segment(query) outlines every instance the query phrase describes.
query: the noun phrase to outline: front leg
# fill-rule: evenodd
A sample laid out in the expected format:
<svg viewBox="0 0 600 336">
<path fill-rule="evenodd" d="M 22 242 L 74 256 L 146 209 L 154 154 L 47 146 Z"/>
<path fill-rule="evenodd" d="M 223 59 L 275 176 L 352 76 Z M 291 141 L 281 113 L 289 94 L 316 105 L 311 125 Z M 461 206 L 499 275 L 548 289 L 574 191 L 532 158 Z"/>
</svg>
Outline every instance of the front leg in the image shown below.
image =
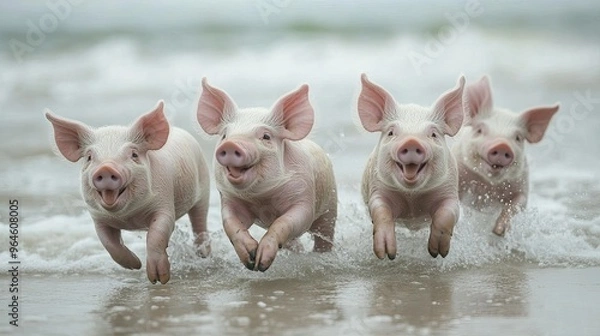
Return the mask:
<svg viewBox="0 0 600 336">
<path fill-rule="evenodd" d="M 493 232 L 494 233 L 499 236 L 503 236 L 510 227 L 510 222 L 514 216 L 525 208 L 527 204 L 527 197 L 524 193 L 519 193 L 511 200 L 504 204 L 502 211 L 496 222 Z"/>
<path fill-rule="evenodd" d="M 195 238 L 194 244 L 197 250 L 196 253 L 203 258 L 208 257 L 211 252 L 211 244 L 210 237 L 207 230 L 207 222 L 208 202 L 205 200 L 200 200 L 189 210 L 188 214 L 192 227 Z"/>
<path fill-rule="evenodd" d="M 95 222 L 95 228 L 100 241 L 115 262 L 116 262 L 123 267 L 129 269 L 141 269 L 141 263 L 138 257 L 122 243 L 121 230 L 112 227 L 105 224 Z"/>
<path fill-rule="evenodd" d="M 248 230 L 253 223 L 253 217 L 245 207 L 234 202 L 230 202 L 222 198 L 222 213 L 223 227 L 225 232 L 233 246 L 241 262 L 250 270 L 255 270 L 256 251 L 259 243 L 249 234 Z"/>
<path fill-rule="evenodd" d="M 170 278 L 170 265 L 166 251 L 172 233 L 174 229 L 175 221 L 174 217 L 171 215 L 158 213 L 154 218 L 150 224 L 148 229 L 147 240 L 147 275 L 150 282 L 155 283 L 159 281 L 163 284 L 167 283 Z"/>
<path fill-rule="evenodd" d="M 264 272 L 270 267 L 276 256 L 278 250 L 282 247 L 291 239 L 298 237 L 307 231 L 310 227 L 313 221 L 313 217 L 312 208 L 308 205 L 304 204 L 300 204 L 293 207 L 273 222 L 259 243 L 257 251 L 255 269 Z"/>
<path fill-rule="evenodd" d="M 375 255 L 380 259 L 384 259 L 386 254 L 390 260 L 395 259 L 397 249 L 395 231 L 395 224 L 390 204 L 382 198 L 376 196 L 369 199 L 369 210 L 373 225 L 373 247 Z"/>
<path fill-rule="evenodd" d="M 453 229 L 459 217 L 459 208 L 458 199 L 454 198 L 443 200 L 437 208 L 433 210 L 429 241 L 428 244 L 428 251 L 432 257 L 436 258 L 438 254 L 445 258 L 449 252 L 451 238 L 453 233 Z"/>
</svg>

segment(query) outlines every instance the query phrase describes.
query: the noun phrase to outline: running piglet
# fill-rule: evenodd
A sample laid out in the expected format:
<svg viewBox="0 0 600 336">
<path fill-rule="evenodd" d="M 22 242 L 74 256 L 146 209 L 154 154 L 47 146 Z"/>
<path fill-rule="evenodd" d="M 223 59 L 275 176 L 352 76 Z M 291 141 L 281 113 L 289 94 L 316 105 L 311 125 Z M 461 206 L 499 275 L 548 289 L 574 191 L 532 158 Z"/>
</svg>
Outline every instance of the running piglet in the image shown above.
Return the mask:
<svg viewBox="0 0 600 336">
<path fill-rule="evenodd" d="M 196 238 L 195 243 L 201 256 L 207 256 L 210 252 L 210 242 L 208 238 L 206 223 L 209 197 L 209 172 L 199 145 L 195 139 L 184 130 L 170 126 L 163 112 L 164 103 L 160 101 L 154 110 L 138 118 L 130 127 L 113 125 L 94 129 L 80 122 L 59 117 L 47 111 L 46 118 L 52 123 L 56 145 L 63 156 L 71 162 L 82 162 L 81 175 L 81 192 L 95 225 L 96 232 L 101 242 L 115 262 L 128 269 L 141 269 L 141 263 L 138 257 L 122 243 L 121 230 L 147 230 L 147 246 L 146 269 L 148 279 L 153 283 L 159 281 L 164 284 L 170 280 L 170 265 L 166 250 L 176 221 L 187 212 Z"/>
<path fill-rule="evenodd" d="M 466 87 L 464 100 L 465 123 L 452 149 L 457 158 L 459 169 L 460 196 L 463 203 L 477 209 L 496 208 L 501 209 L 492 231 L 499 236 L 503 236 L 510 226 L 511 219 L 527 206 L 529 187 L 529 171 L 524 150 L 524 142 L 535 143 L 541 141 L 553 115 L 558 111 L 559 105 L 531 108 L 520 114 L 515 113 L 505 109 L 494 107 L 489 79 L 486 75 L 477 82 Z"/>
<path fill-rule="evenodd" d="M 218 135 L 220 139 L 215 150 L 215 178 L 221 197 L 223 227 L 242 263 L 250 270 L 265 271 L 271 266 L 280 247 L 295 249 L 301 246 L 296 238 L 309 231 L 314 237 L 314 251 L 331 251 L 333 244 L 337 207 L 336 186 L 331 163 L 323 149 L 313 142 L 305 138 L 313 126 L 314 112 L 308 98 L 309 85 L 302 85 L 297 89 L 284 95 L 270 108 L 238 108 L 232 99 L 224 91 L 209 85 L 205 77 L 202 82 L 202 91 L 197 110 L 197 119 L 203 130 L 210 135 Z M 247 231 L 255 223 L 267 230 L 259 243 Z"/>
<path fill-rule="evenodd" d="M 394 260 L 397 251 L 395 229 L 396 223 L 403 223 L 413 230 L 421 227 L 424 218 L 431 217 L 430 233 L 428 243 L 428 250 L 431 257 L 447 256 L 454 227 L 459 217 L 458 178 L 456 162 L 446 143 L 445 136 L 454 136 L 460 129 L 463 119 L 462 95 L 465 79 L 461 76 L 456 87 L 440 96 L 430 108 L 412 104 L 400 105 L 384 88 L 372 83 L 364 73 L 361 78 L 362 88 L 358 100 L 358 114 L 363 127 L 370 132 L 380 132 L 380 139 L 368 160 L 362 179 L 362 194 L 373 222 L 373 246 L 375 254 L 380 260 L 386 257 Z"/>
</svg>

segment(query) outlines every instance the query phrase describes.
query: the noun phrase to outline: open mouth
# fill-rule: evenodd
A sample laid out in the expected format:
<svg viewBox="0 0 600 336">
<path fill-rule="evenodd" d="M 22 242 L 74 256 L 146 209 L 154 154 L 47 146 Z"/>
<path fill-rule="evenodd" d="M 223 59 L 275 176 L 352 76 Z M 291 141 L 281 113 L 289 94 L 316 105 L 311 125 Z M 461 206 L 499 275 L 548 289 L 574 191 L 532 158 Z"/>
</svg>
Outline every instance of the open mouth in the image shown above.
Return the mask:
<svg viewBox="0 0 600 336">
<path fill-rule="evenodd" d="M 233 184 L 239 184 L 243 182 L 245 175 L 252 167 L 240 167 L 226 166 L 228 180 Z"/>
<path fill-rule="evenodd" d="M 404 178 L 406 182 L 412 183 L 416 182 L 417 179 L 420 173 L 425 167 L 427 163 L 428 162 L 426 162 L 419 164 L 413 164 L 415 163 L 407 164 L 402 164 L 397 162 L 397 164 L 402 173 Z"/>
<path fill-rule="evenodd" d="M 106 190 L 98 191 L 99 194 L 103 202 L 107 207 L 111 207 L 116 203 L 118 199 L 124 192 L 126 188 L 127 187 L 124 187 L 118 190 Z"/>
<path fill-rule="evenodd" d="M 488 162 L 485 160 L 483 160 L 483 161 L 490 171 L 495 173 L 500 171 L 506 167 L 507 166 L 497 164 L 493 164 Z"/>
</svg>

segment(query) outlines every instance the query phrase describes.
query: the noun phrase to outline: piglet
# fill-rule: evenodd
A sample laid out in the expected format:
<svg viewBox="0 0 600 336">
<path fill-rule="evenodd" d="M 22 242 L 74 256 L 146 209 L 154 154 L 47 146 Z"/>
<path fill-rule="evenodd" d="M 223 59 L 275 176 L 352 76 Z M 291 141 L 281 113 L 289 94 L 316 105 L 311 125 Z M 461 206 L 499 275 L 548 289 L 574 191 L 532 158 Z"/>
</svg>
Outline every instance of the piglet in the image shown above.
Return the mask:
<svg viewBox="0 0 600 336">
<path fill-rule="evenodd" d="M 493 232 L 502 237 L 510 225 L 511 218 L 527 206 L 529 185 L 527 161 L 524 152 L 524 142 L 535 143 L 541 141 L 552 117 L 559 110 L 559 105 L 532 108 L 519 115 L 508 110 L 493 107 L 491 90 L 488 77 L 484 76 L 477 82 L 466 87 L 464 95 L 465 124 L 453 147 L 459 166 L 459 191 L 462 202 L 478 209 L 501 207 L 501 212 L 494 225 Z"/>
<path fill-rule="evenodd" d="M 429 215 L 432 219 L 428 247 L 429 254 L 434 258 L 440 255 L 445 258 L 448 253 L 453 229 L 459 217 L 458 181 L 456 161 L 446 144 L 445 135 L 454 136 L 460 129 L 463 119 L 462 95 L 465 79 L 461 76 L 455 88 L 441 95 L 432 107 L 423 107 L 415 104 L 399 105 L 385 89 L 368 80 L 364 73 L 361 78 L 362 88 L 358 100 L 358 114 L 363 127 L 368 131 L 381 133 L 379 141 L 369 158 L 362 180 L 362 194 L 373 222 L 373 244 L 375 255 L 382 260 L 386 254 L 390 260 L 396 257 L 396 247 L 395 224 L 401 221 L 411 229 L 416 228 L 413 224 L 419 219 L 421 224 Z"/>
<path fill-rule="evenodd" d="M 148 279 L 153 283 L 159 281 L 164 284 L 170 279 L 170 265 L 166 249 L 177 219 L 187 213 L 196 237 L 195 243 L 201 256 L 207 256 L 210 252 L 210 242 L 208 238 L 206 223 L 209 197 L 209 173 L 200 146 L 190 134 L 179 128 L 171 128 L 163 112 L 164 103 L 160 101 L 154 110 L 138 118 L 131 127 L 119 126 L 107 126 L 94 129 L 80 122 L 59 117 L 47 110 L 46 117 L 53 125 L 55 141 L 59 151 L 69 161 L 76 162 L 82 159 L 81 182 L 81 191 L 95 225 L 98 237 L 115 262 L 128 269 L 141 269 L 141 263 L 138 257 L 122 243 L 121 230 L 147 230 L 147 254 L 146 267 Z"/>
<path fill-rule="evenodd" d="M 220 139 L 215 150 L 215 178 L 221 197 L 223 227 L 242 263 L 250 270 L 266 271 L 271 265 L 279 248 L 284 247 L 293 249 L 301 246 L 296 238 L 309 231 L 314 237 L 314 251 L 324 252 L 332 249 L 337 211 L 337 191 L 331 163 L 323 149 L 310 140 L 305 139 L 311 130 L 315 114 L 309 100 L 308 85 L 303 85 L 296 90 L 284 95 L 270 108 L 238 108 L 232 99 L 224 91 L 209 85 L 205 77 L 202 82 L 202 93 L 198 103 L 197 118 L 202 130 L 211 135 L 218 134 Z M 247 231 L 255 223 L 267 230 L 259 244 Z"/>
</svg>

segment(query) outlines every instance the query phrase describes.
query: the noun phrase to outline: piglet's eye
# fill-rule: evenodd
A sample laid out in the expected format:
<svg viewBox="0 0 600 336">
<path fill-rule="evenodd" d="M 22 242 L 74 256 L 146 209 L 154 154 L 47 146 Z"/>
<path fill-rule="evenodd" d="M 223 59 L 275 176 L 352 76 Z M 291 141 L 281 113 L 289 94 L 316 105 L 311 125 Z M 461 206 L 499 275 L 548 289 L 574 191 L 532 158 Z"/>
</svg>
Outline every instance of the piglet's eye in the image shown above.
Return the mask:
<svg viewBox="0 0 600 336">
<path fill-rule="evenodd" d="M 132 158 L 137 158 L 140 156 L 135 152 L 132 153 Z"/>
<path fill-rule="evenodd" d="M 517 142 L 521 142 L 522 141 L 522 137 L 520 135 L 516 135 L 516 138 L 515 138 Z"/>
<path fill-rule="evenodd" d="M 226 134 L 223 134 L 221 138 L 221 140 L 224 140 L 226 138 Z"/>
<path fill-rule="evenodd" d="M 92 158 L 91 155 L 88 155 L 87 158 L 87 162 L 90 162 Z"/>
<path fill-rule="evenodd" d="M 393 136 L 394 135 L 393 130 L 391 130 L 388 132 L 388 136 Z"/>
<path fill-rule="evenodd" d="M 264 133 L 262 139 L 265 140 L 270 140 L 271 138 L 271 137 L 268 133 Z"/>
<path fill-rule="evenodd" d="M 437 136 L 436 132 L 432 132 L 431 135 L 432 138 L 437 138 Z"/>
</svg>

